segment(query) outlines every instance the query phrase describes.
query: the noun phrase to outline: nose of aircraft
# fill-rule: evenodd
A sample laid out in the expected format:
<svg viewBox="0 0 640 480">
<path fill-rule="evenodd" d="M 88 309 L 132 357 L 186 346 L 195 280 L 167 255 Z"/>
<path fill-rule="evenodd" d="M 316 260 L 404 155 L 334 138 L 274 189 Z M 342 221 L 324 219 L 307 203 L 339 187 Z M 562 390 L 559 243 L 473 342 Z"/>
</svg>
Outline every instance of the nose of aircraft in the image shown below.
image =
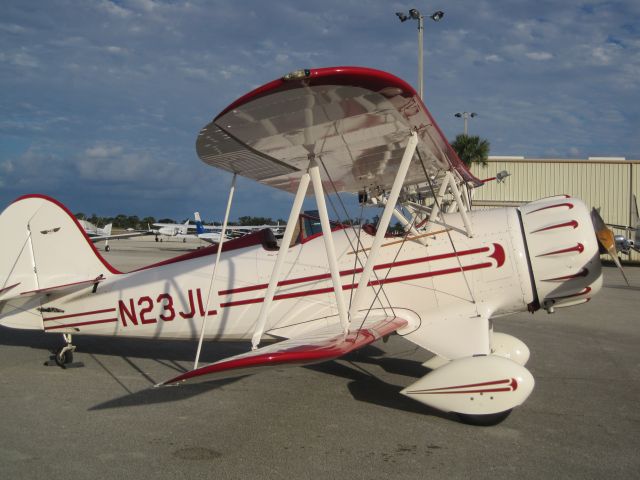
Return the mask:
<svg viewBox="0 0 640 480">
<path fill-rule="evenodd" d="M 585 303 L 601 289 L 602 277 L 598 243 L 588 207 L 581 200 L 564 195 L 549 198 L 530 203 L 520 208 L 522 222 L 524 229 L 534 283 L 540 305 L 551 313 L 556 308 Z"/>
</svg>

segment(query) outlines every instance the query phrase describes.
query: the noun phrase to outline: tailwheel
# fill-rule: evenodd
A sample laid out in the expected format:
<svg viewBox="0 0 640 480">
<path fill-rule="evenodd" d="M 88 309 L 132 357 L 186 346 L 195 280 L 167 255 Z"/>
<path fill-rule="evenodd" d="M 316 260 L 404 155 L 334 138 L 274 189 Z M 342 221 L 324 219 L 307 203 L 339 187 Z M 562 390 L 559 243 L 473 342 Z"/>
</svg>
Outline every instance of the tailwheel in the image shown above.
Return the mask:
<svg viewBox="0 0 640 480">
<path fill-rule="evenodd" d="M 462 423 L 478 426 L 493 426 L 498 424 L 505 420 L 509 415 L 513 409 L 510 409 L 505 411 L 491 414 L 468 414 L 456 413 Z"/>
</svg>

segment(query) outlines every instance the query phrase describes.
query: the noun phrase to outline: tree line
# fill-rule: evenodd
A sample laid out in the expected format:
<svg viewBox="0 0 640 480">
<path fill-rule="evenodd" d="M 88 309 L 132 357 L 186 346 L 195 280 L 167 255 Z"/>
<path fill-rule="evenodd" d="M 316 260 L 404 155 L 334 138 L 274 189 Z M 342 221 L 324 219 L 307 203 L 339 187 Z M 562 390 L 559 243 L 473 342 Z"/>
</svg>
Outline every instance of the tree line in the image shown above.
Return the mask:
<svg viewBox="0 0 640 480">
<path fill-rule="evenodd" d="M 89 216 L 82 212 L 76 212 L 75 217 L 79 220 L 84 220 L 90 222 L 95 225 L 101 227 L 110 223 L 117 229 L 129 229 L 142 230 L 147 229 L 155 223 L 159 223 L 184 224 L 188 219 L 177 220 L 172 218 L 162 218 L 156 219 L 156 217 L 150 216 L 141 218 L 136 215 L 127 215 L 121 214 L 114 216 L 99 216 L 94 213 Z M 282 225 L 286 225 L 286 221 L 281 219 L 275 220 L 269 217 L 255 216 L 240 216 L 237 221 L 228 222 L 230 226 L 265 225 L 275 225 L 279 222 Z M 222 222 L 213 222 L 203 221 L 208 225 L 212 224 L 220 226 Z"/>
<path fill-rule="evenodd" d="M 88 221 L 99 227 L 112 223 L 114 228 L 127 229 L 146 229 L 155 223 L 185 223 L 187 219 L 179 221 L 169 218 L 156 219 L 153 215 L 141 218 L 135 215 L 128 216 L 123 214 L 112 217 L 105 217 L 94 214 L 88 216 L 81 211 L 74 215 L 79 219 Z M 489 141 L 476 136 L 460 134 L 451 143 L 452 147 L 462 161 L 469 167 L 473 163 L 479 163 L 486 167 L 490 146 Z M 240 216 L 236 222 L 228 222 L 233 226 L 266 225 L 286 225 L 286 221 L 280 218 L 274 221 L 271 217 L 251 216 Z M 347 220 L 341 222 L 347 224 L 360 223 L 361 219 Z M 370 223 L 377 224 L 377 215 L 371 221 L 367 220 L 361 223 Z M 204 222 L 208 224 L 221 225 L 221 222 Z M 398 230 L 402 227 L 398 224 L 393 227 Z"/>
</svg>

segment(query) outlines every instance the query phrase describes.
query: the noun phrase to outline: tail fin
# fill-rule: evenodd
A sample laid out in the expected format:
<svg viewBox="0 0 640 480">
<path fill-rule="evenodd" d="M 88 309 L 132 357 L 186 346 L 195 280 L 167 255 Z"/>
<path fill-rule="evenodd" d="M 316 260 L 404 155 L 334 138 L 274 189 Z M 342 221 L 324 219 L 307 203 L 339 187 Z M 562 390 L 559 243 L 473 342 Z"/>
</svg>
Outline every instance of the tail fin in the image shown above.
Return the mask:
<svg viewBox="0 0 640 480">
<path fill-rule="evenodd" d="M 196 231 L 198 235 L 205 233 L 205 230 L 203 226 L 199 212 L 194 212 L 194 216 L 196 225 Z"/>
<path fill-rule="evenodd" d="M 3 317 L 17 313 L 28 323 L 35 321 L 35 317 L 41 317 L 41 313 L 36 309 L 40 306 L 40 297 L 85 286 L 118 272 L 101 257 L 74 216 L 61 204 L 52 198 L 41 195 L 29 195 L 20 198 L 6 208 L 0 215 L 0 231 L 3 237 L 0 249 L 0 324 L 8 324 Z"/>
<path fill-rule="evenodd" d="M 183 235 L 187 235 L 188 233 L 189 219 L 187 219 L 187 220 L 184 224 L 179 227 L 178 228 L 178 234 Z"/>
<path fill-rule="evenodd" d="M 109 236 L 111 235 L 112 231 L 112 223 L 106 224 L 103 228 L 104 235 Z"/>
</svg>

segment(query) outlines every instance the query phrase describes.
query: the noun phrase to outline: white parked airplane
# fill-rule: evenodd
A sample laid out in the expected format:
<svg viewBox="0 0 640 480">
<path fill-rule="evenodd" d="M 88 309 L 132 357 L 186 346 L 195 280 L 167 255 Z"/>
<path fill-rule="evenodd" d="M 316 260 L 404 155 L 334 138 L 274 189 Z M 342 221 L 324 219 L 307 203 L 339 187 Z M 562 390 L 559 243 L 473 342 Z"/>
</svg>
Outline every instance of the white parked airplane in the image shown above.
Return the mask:
<svg viewBox="0 0 640 480">
<path fill-rule="evenodd" d="M 391 74 L 356 66 L 297 71 L 264 85 L 234 102 L 200 131 L 196 146 L 199 157 L 206 163 L 234 174 L 222 230 L 227 226 L 237 174 L 296 194 L 280 247 L 267 229 L 127 273 L 120 273 L 99 255 L 66 207 L 43 195 L 26 195 L 8 206 L 0 217 L 0 228 L 4 233 L 0 269 L 0 325 L 64 334 L 67 344 L 55 356 L 61 365 L 72 359 L 71 334 L 199 339 L 194 368 L 166 381 L 164 385 L 242 374 L 249 368 L 306 364 L 334 359 L 396 332 L 416 345 L 436 354 L 423 378 L 403 389 L 402 393 L 434 408 L 458 413 L 465 422 L 495 424 L 528 398 L 535 381 L 526 367 L 530 352 L 522 341 L 492 329 L 492 318 L 520 311 L 548 311 L 585 303 L 601 289 L 602 279 L 597 240 L 589 209 L 582 201 L 563 195 L 542 199 L 517 208 L 470 211 L 465 190 L 482 185 L 461 163 L 412 86 Z M 377 229 L 330 224 L 325 198 L 326 191 L 358 193 L 361 201 L 384 206 Z M 203 339 L 252 341 L 245 353 L 202 367 L 198 360 Z M 308 236 L 299 215 L 310 182 L 313 186 L 322 232 Z M 391 239 L 386 236 L 392 215 L 404 224 L 408 234 Z M 426 202 L 421 190 L 425 184 L 429 193 Z"/>
<path fill-rule="evenodd" d="M 209 243 L 220 243 L 222 232 L 221 227 L 211 226 L 204 226 L 201 219 L 199 212 L 194 212 L 194 216 L 196 225 L 196 234 L 198 238 Z M 225 235 L 225 239 L 229 239 L 229 237 Z"/>
<path fill-rule="evenodd" d="M 131 231 L 124 233 L 116 234 L 112 234 L 112 223 L 107 224 L 102 228 L 98 227 L 92 223 L 85 220 L 79 220 L 79 223 L 89 238 L 94 243 L 104 241 L 105 245 L 104 249 L 108 252 L 110 251 L 110 247 L 108 243 L 109 239 L 124 239 L 147 235 L 153 233 L 149 231 Z"/>
<path fill-rule="evenodd" d="M 186 238 L 193 237 L 195 238 L 195 236 L 189 234 L 189 219 L 183 224 L 161 223 L 155 223 L 151 226 L 153 226 L 152 232 L 155 236 L 155 241 L 163 241 L 158 236 L 175 237 L 179 237 L 186 241 Z"/>
<path fill-rule="evenodd" d="M 249 225 L 247 226 L 227 225 L 225 231 L 226 233 L 225 238 L 226 240 L 242 236 L 265 229 L 271 229 L 277 239 L 282 236 L 282 228 L 278 225 Z M 196 227 L 196 234 L 198 238 L 209 243 L 219 243 L 222 229 L 222 226 L 210 225 L 204 225 L 201 219 L 199 212 L 194 212 L 194 215 Z"/>
</svg>

